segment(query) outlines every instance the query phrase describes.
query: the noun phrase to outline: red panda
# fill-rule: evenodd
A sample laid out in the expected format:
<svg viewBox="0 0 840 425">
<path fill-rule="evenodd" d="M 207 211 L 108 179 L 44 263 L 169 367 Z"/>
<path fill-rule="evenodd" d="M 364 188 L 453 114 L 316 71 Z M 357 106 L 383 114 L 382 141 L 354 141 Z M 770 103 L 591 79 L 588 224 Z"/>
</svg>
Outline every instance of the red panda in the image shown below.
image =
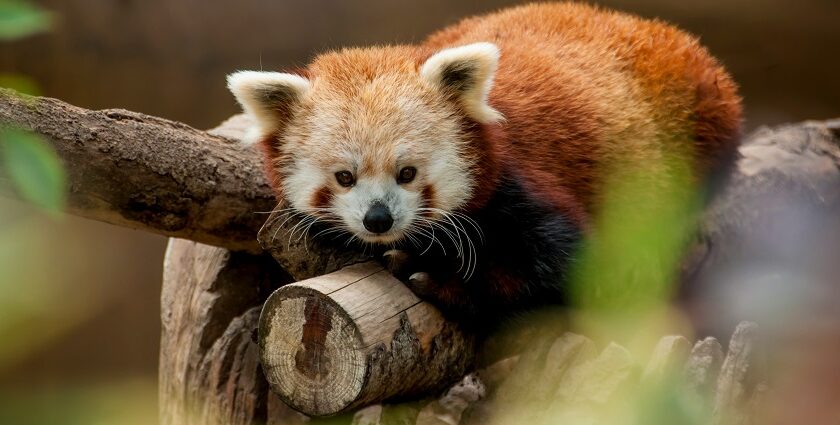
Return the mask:
<svg viewBox="0 0 840 425">
<path fill-rule="evenodd" d="M 296 211 L 326 225 L 323 234 L 338 233 L 367 244 L 398 248 L 412 259 L 393 269 L 421 296 L 454 314 L 476 320 L 563 300 L 569 264 L 603 198 L 606 174 L 618 164 L 636 164 L 646 170 L 667 169 L 667 153 L 686 150 L 698 175 L 705 175 L 732 155 L 740 137 L 741 105 L 734 81 L 695 38 L 667 24 L 582 4 L 555 3 L 526 5 L 467 19 L 431 35 L 423 44 L 344 49 L 319 55 L 300 74 L 242 71 L 228 76 L 229 89 L 256 124 L 251 137 L 263 149 L 267 173 L 278 193 Z"/>
</svg>

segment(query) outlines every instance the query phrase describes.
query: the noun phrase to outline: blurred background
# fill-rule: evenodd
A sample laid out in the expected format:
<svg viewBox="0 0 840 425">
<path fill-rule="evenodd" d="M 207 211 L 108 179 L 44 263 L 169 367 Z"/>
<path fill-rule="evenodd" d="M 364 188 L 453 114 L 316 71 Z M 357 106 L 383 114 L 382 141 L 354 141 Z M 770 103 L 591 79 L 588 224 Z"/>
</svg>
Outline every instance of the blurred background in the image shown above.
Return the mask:
<svg viewBox="0 0 840 425">
<path fill-rule="evenodd" d="M 53 13 L 53 23 L 48 31 L 18 40 L 0 42 L 0 75 L 28 76 L 41 94 L 87 108 L 123 108 L 180 121 L 201 129 L 211 128 L 239 110 L 224 86 L 224 75 L 239 69 L 275 69 L 304 65 L 316 53 L 341 46 L 419 42 L 427 34 L 466 16 L 524 2 L 495 0 L 355 1 L 321 0 L 243 0 L 235 2 L 196 0 L 56 0 L 35 2 Z M 156 418 L 156 383 L 159 331 L 159 293 L 165 238 L 71 217 L 54 217 L 19 202 L 0 199 L 0 280 L 0 336 L 16 345 L 0 351 L 0 423 L 104 423 L 128 410 L 136 423 L 152 423 Z M 839 0 L 606 0 L 593 3 L 671 22 L 698 35 L 739 81 L 746 104 L 747 130 L 768 124 L 837 117 L 840 113 Z M 2 303 L 12 294 L 16 296 L 14 306 Z M 58 401 L 64 410 L 51 409 Z"/>
</svg>

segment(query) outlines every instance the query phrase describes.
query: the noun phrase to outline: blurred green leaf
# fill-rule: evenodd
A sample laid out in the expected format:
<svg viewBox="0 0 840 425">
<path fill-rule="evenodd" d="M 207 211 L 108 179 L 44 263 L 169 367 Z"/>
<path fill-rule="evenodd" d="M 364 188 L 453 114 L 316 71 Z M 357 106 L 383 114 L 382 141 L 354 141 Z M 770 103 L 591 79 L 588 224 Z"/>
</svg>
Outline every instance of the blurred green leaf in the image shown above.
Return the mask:
<svg viewBox="0 0 840 425">
<path fill-rule="evenodd" d="M 154 381 L 140 378 L 116 378 L 105 382 L 89 382 L 79 379 L 68 381 L 60 381 L 48 386 L 38 386 L 37 384 L 0 387 L 0 423 L 20 425 L 44 425 L 48 424 L 81 425 L 113 424 L 126 425 L 143 425 L 157 423 L 157 387 Z"/>
<path fill-rule="evenodd" d="M 655 382 L 643 381 L 638 390 L 633 393 L 633 424 L 640 425 L 702 425 L 712 423 L 712 405 L 707 403 L 698 395 L 693 395 L 688 391 L 682 375 L 676 369 L 663 376 L 661 380 Z"/>
<path fill-rule="evenodd" d="M 50 28 L 52 21 L 52 15 L 49 13 L 27 1 L 17 0 L 0 0 L 0 40 L 12 40 L 21 38 L 45 31 Z"/>
<path fill-rule="evenodd" d="M 38 96 L 41 94 L 38 86 L 34 79 L 20 74 L 0 74 L 0 87 L 12 89 L 20 93 L 32 96 Z"/>
<path fill-rule="evenodd" d="M 620 341 L 632 351 L 652 343 L 665 333 L 681 333 L 688 331 L 679 315 L 669 308 L 679 276 L 679 265 L 693 234 L 701 204 L 701 198 L 690 157 L 679 152 L 663 153 L 659 161 L 639 164 L 627 163 L 616 167 L 609 176 L 606 187 L 606 195 L 595 218 L 591 234 L 584 243 L 571 272 L 571 297 L 579 312 L 576 318 L 577 325 L 584 328 L 584 333 L 608 340 Z"/>
<path fill-rule="evenodd" d="M 55 151 L 38 135 L 15 129 L 5 129 L 0 132 L 0 146 L 2 146 L 2 154 L 3 167 L 10 177 L 23 197 L 50 212 L 56 214 L 63 210 L 65 199 L 65 174 L 61 163 Z"/>
<path fill-rule="evenodd" d="M 574 271 L 573 288 L 575 299 L 580 306 L 600 310 L 624 311 L 651 308 L 664 304 L 672 292 L 678 266 L 699 210 L 699 194 L 687 162 L 676 156 L 660 167 L 630 168 L 617 171 L 609 181 L 606 198 L 595 224 L 593 235 L 584 245 L 581 258 Z"/>
</svg>

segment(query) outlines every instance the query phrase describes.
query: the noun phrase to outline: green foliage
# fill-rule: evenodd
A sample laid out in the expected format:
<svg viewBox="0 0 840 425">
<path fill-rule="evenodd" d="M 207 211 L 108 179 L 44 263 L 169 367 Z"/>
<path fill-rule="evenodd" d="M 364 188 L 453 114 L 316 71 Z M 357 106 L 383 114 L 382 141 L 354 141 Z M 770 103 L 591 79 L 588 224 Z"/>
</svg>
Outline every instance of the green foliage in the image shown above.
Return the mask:
<svg viewBox="0 0 840 425">
<path fill-rule="evenodd" d="M 601 209 L 593 224 L 591 235 L 586 241 L 572 270 L 571 289 L 572 300 L 582 313 L 579 317 L 584 334 L 623 342 L 630 349 L 636 342 L 642 347 L 652 343 L 664 333 L 681 333 L 680 325 L 685 322 L 669 313 L 669 305 L 678 277 L 679 266 L 694 230 L 701 203 L 701 197 L 687 156 L 672 153 L 659 164 L 629 165 L 614 172 L 608 182 Z"/>
<path fill-rule="evenodd" d="M 32 96 L 36 96 L 40 95 L 40 91 L 36 82 L 32 78 L 18 74 L 0 74 L 0 87 L 12 89 L 20 93 Z"/>
<path fill-rule="evenodd" d="M 3 167 L 23 197 L 53 214 L 57 214 L 62 211 L 65 201 L 65 172 L 57 155 L 51 147 L 38 135 L 20 130 L 7 128 L 0 131 L 0 146 L 2 150 Z"/>
<path fill-rule="evenodd" d="M 704 425 L 712 423 L 712 407 L 708 400 L 704 400 L 698 397 L 694 397 L 687 391 L 679 371 L 668 371 L 659 381 L 643 383 L 630 399 L 634 408 L 630 415 L 632 425 Z"/>
<path fill-rule="evenodd" d="M 671 293 L 676 271 L 699 208 L 697 191 L 688 172 L 688 167 L 674 166 L 660 172 L 644 170 L 622 174 L 609 185 L 603 209 L 595 224 L 594 235 L 583 248 L 581 259 L 575 271 L 574 285 L 576 300 L 581 307 L 603 310 L 608 309 L 632 310 L 649 308 L 665 301 Z"/>
<path fill-rule="evenodd" d="M 17 0 L 0 0 L 0 40 L 13 40 L 25 37 L 48 30 L 51 26 L 53 19 L 51 14 L 27 1 Z"/>
<path fill-rule="evenodd" d="M 65 197 L 65 173 L 55 152 L 40 136 L 14 128 L 1 128 L 0 133 L 0 164 L 23 197 L 53 214 L 57 214 L 63 209 Z M 52 15 L 30 2 L 22 0 L 0 0 L 0 40 L 14 40 L 48 30 L 51 25 Z M 37 84 L 31 79 L 22 75 L 4 74 L 0 76 L 0 87 L 11 88 L 19 92 L 31 95 L 38 95 Z"/>
<path fill-rule="evenodd" d="M 68 425 L 110 424 L 131 425 L 143 425 L 157 423 L 156 405 L 157 399 L 156 384 L 152 381 L 137 379 L 128 381 L 103 383 L 89 383 L 73 385 L 53 385 L 48 388 L 29 389 L 13 391 L 9 390 L 0 390 L 0 424 L 28 425 L 57 424 Z"/>
</svg>

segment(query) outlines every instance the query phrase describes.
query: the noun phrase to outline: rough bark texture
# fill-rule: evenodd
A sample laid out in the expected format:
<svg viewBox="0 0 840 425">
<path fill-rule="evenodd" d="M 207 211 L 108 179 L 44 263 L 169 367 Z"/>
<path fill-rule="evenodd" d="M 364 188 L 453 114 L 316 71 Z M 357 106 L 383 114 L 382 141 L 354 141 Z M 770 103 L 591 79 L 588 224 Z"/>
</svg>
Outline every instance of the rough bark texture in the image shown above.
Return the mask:
<svg viewBox="0 0 840 425">
<path fill-rule="evenodd" d="M 726 274 L 770 261 L 778 268 L 814 267 L 807 264 L 799 264 L 781 249 L 786 246 L 790 249 L 799 249 L 789 244 L 804 237 L 811 240 L 800 249 L 814 249 L 837 222 L 840 212 L 840 119 L 822 122 L 811 122 L 758 129 L 746 138 L 739 150 L 741 156 L 723 189 L 706 210 L 702 219 L 697 242 L 684 263 L 683 278 L 684 298 L 690 301 L 688 308 L 695 322 L 707 326 L 700 332 L 713 334 L 730 329 L 746 318 L 747 311 L 739 311 L 739 318 L 721 315 L 720 305 L 727 301 L 714 296 L 743 283 L 726 280 Z M 753 287 L 753 292 L 767 288 Z"/>
<path fill-rule="evenodd" d="M 460 423 L 466 410 L 480 400 L 486 396 L 486 386 L 476 373 L 470 373 L 463 378 L 456 384 L 450 388 L 438 399 L 433 401 L 427 405 L 420 411 L 416 420 L 416 425 L 431 425 L 456 424 Z"/>
<path fill-rule="evenodd" d="M 708 337 L 695 344 L 690 353 L 684 371 L 688 388 L 693 389 L 698 395 L 704 393 L 710 393 L 717 380 L 719 371 L 723 361 L 723 350 L 719 342 L 714 337 Z"/>
<path fill-rule="evenodd" d="M 725 424 L 737 424 L 750 423 L 750 418 L 746 416 L 746 408 L 751 400 L 756 394 L 756 387 L 763 382 L 755 376 L 758 372 L 756 358 L 756 338 L 757 326 L 753 323 L 746 322 L 739 325 L 730 341 L 728 353 L 721 367 L 718 378 L 715 399 L 715 415 L 718 423 Z"/>
<path fill-rule="evenodd" d="M 291 216 L 281 213 L 273 212 L 259 232 L 258 239 L 262 247 L 273 256 L 284 269 L 297 280 L 303 280 L 333 272 L 346 265 L 357 263 L 371 259 L 368 255 L 345 247 L 341 244 L 329 244 L 312 238 L 305 233 L 305 223 L 301 223 L 300 217 Z M 282 203 L 277 209 L 282 209 L 288 206 Z"/>
<path fill-rule="evenodd" d="M 589 339 L 569 333 L 534 344 L 519 356 L 503 360 L 475 373 L 468 374 L 436 399 L 427 401 L 411 424 L 422 425 L 547 424 L 564 423 L 581 424 L 624 423 L 645 414 L 641 403 L 661 389 L 669 396 L 659 401 L 684 399 L 706 410 L 709 417 L 716 410 L 715 423 L 755 424 L 752 414 L 760 406 L 764 375 L 748 359 L 754 355 L 756 325 L 742 322 L 732 336 L 726 356 L 728 365 L 723 365 L 720 345 L 715 338 L 710 337 L 696 343 L 694 349 L 689 353 L 689 342 L 683 336 L 665 336 L 659 342 L 647 360 L 615 343 L 607 344 L 600 352 Z M 384 415 L 393 405 L 372 405 L 360 411 L 354 418 L 354 424 L 389 425 Z M 680 418 L 670 404 L 669 410 L 660 412 L 664 418 Z M 705 385 L 697 386 L 698 374 L 715 381 Z"/>
<path fill-rule="evenodd" d="M 248 424 L 266 421 L 268 399 L 267 384 L 260 369 L 257 344 L 252 341 L 259 315 L 260 305 L 270 290 L 291 280 L 269 256 L 257 256 L 179 239 L 170 239 L 165 259 L 161 305 L 162 331 L 159 372 L 160 392 L 160 416 L 162 424 L 212 423 L 225 424 Z"/>
<path fill-rule="evenodd" d="M 448 321 L 432 306 L 419 300 L 411 291 L 375 262 L 367 262 L 344 268 L 336 272 L 285 286 L 271 295 L 266 302 L 261 316 L 259 333 L 262 364 L 271 387 L 289 405 L 309 415 L 329 415 L 384 400 L 429 394 L 441 390 L 464 375 L 473 363 L 475 344 L 474 338 L 462 332 L 458 326 Z"/>
<path fill-rule="evenodd" d="M 51 98 L 20 96 L 7 89 L 0 89 L 0 125 L 10 125 L 39 133 L 52 145 L 64 163 L 68 178 L 68 212 L 73 214 L 122 226 L 201 242 L 237 250 L 260 251 L 255 235 L 267 216 L 256 212 L 270 211 L 277 202 L 264 177 L 257 152 L 232 138 L 233 134 L 214 135 L 183 124 L 120 109 L 93 111 L 79 108 Z M 15 196 L 10 187 L 0 173 L 0 193 Z"/>
</svg>

